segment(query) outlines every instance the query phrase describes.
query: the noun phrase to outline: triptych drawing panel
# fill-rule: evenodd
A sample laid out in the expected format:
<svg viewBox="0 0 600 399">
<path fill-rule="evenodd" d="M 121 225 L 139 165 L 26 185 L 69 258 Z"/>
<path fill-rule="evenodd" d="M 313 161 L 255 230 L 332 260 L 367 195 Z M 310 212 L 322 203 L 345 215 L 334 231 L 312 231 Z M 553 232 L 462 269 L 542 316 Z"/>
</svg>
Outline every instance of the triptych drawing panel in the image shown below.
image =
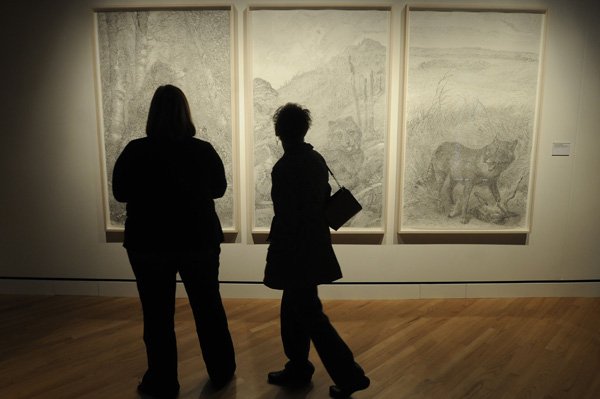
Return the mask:
<svg viewBox="0 0 600 399">
<path fill-rule="evenodd" d="M 145 135 L 145 126 L 150 101 L 155 90 L 159 85 L 170 84 L 180 87 L 186 95 L 197 131 L 197 137 L 211 142 L 221 157 L 225 165 L 228 187 L 225 196 L 216 202 L 218 214 L 225 229 L 235 229 L 235 209 L 232 110 L 232 29 L 230 9 L 185 9 L 181 10 L 132 10 L 100 11 L 96 13 L 97 37 L 97 48 L 102 129 L 100 136 L 102 143 L 106 216 L 107 229 L 122 229 L 125 217 L 125 206 L 115 201 L 111 193 L 112 170 L 117 157 L 129 141 Z"/>
<path fill-rule="evenodd" d="M 254 229 L 269 228 L 273 212 L 270 193 L 270 172 L 273 165 L 283 152 L 274 135 L 272 117 L 278 107 L 288 102 L 298 103 L 311 111 L 313 123 L 306 138 L 324 157 L 341 185 L 349 189 L 363 206 L 363 210 L 348 222 L 344 228 L 356 229 L 383 230 L 385 189 L 384 185 L 387 129 L 389 116 L 388 95 L 388 70 L 390 31 L 390 10 L 337 10 L 259 9 L 250 11 L 250 33 L 252 96 L 254 206 L 253 225 Z M 331 184 L 334 191 L 338 188 L 332 180 Z"/>
<path fill-rule="evenodd" d="M 400 232 L 495 232 L 528 231 L 533 177 L 533 169 L 544 18 L 541 12 L 409 9 L 407 13 L 406 36 L 407 41 L 402 176 Z"/>
</svg>

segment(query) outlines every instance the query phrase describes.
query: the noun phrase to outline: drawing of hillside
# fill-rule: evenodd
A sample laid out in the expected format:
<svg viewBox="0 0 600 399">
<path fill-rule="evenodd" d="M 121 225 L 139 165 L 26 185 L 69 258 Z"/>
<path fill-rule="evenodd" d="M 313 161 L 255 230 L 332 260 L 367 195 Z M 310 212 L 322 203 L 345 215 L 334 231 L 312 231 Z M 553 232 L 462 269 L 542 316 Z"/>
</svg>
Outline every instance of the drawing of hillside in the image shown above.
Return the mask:
<svg viewBox="0 0 600 399">
<path fill-rule="evenodd" d="M 276 141 L 271 118 L 276 108 L 288 102 L 298 103 L 310 109 L 314 123 L 305 138 L 324 156 L 340 183 L 351 190 L 363 206 L 363 210 L 344 227 L 376 228 L 382 226 L 383 204 L 383 175 L 385 159 L 385 141 L 387 126 L 387 100 L 388 14 L 380 11 L 372 12 L 361 11 L 377 22 L 370 26 L 379 33 L 374 37 L 358 32 L 353 42 L 341 47 L 328 47 L 326 38 L 329 32 L 336 29 L 336 22 L 344 17 L 361 18 L 352 11 L 303 11 L 301 15 L 317 13 L 310 23 L 321 21 L 317 26 L 301 24 L 293 29 L 295 37 L 299 37 L 297 29 L 305 29 L 311 32 L 317 31 L 321 38 L 314 45 L 328 48 L 326 60 L 319 59 L 305 70 L 299 71 L 284 79 L 278 79 L 278 72 L 258 65 L 268 57 L 257 57 L 264 49 L 255 52 L 253 60 L 254 70 L 253 88 L 255 209 L 254 222 L 255 227 L 269 227 L 273 213 L 270 192 L 270 173 L 273 165 L 282 154 L 281 146 Z M 277 43 L 259 41 L 255 38 L 253 47 L 279 48 Z M 333 190 L 337 189 L 334 180 L 329 179 Z M 277 11 L 289 14 L 293 10 Z M 312 48 L 315 53 L 322 52 L 317 48 Z M 265 76 L 260 76 L 257 71 L 263 71 Z M 288 57 L 286 52 L 280 58 Z"/>
</svg>

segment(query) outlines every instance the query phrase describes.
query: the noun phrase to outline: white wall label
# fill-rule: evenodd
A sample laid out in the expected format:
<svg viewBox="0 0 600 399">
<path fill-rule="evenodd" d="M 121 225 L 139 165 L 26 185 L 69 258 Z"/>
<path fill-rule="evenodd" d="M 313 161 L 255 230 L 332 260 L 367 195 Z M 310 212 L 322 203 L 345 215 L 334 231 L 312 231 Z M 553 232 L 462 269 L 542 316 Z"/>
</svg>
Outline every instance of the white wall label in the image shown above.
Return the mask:
<svg viewBox="0 0 600 399">
<path fill-rule="evenodd" d="M 554 142 L 552 148 L 552 156 L 568 156 L 570 155 L 571 143 L 565 142 Z"/>
</svg>

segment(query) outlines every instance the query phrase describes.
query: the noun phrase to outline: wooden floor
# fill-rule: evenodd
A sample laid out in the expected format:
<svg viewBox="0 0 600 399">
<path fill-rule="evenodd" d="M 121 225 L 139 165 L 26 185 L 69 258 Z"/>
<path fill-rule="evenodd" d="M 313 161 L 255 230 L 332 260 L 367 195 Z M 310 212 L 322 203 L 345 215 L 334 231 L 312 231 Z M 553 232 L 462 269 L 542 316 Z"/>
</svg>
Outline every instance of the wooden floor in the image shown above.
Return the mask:
<svg viewBox="0 0 600 399">
<path fill-rule="evenodd" d="M 355 394 L 354 398 L 400 399 L 409 398 L 600 398 L 600 299 L 545 298 L 541 299 L 357 301 L 325 301 L 326 311 L 372 380 L 370 389 Z M 121 399 L 138 398 L 135 389 L 139 376 L 146 370 L 139 304 L 137 298 L 0 296 L 0 398 L 112 398 Z M 179 350 L 181 398 L 264 399 L 284 399 L 327 398 L 330 380 L 314 351 L 310 356 L 317 368 L 312 388 L 301 392 L 287 392 L 266 383 L 267 372 L 281 367 L 285 361 L 279 339 L 278 300 L 225 300 L 226 307 L 237 353 L 238 370 L 234 381 L 223 391 L 215 393 L 206 387 L 207 377 L 201 357 L 187 300 L 179 299 L 177 303 L 177 331 Z"/>
</svg>

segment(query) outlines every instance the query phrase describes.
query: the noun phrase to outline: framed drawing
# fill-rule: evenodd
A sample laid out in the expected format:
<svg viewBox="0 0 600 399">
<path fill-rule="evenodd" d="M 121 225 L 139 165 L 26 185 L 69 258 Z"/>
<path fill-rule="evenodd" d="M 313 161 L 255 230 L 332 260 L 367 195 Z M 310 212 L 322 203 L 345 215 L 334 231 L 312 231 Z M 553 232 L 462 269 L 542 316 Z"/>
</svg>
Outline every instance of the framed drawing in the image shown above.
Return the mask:
<svg viewBox="0 0 600 399">
<path fill-rule="evenodd" d="M 164 84 L 172 84 L 181 88 L 188 99 L 197 133 L 196 137 L 209 141 L 215 148 L 224 162 L 228 184 L 225 196 L 215 202 L 224 231 L 231 232 L 237 230 L 235 198 L 234 149 L 233 74 L 233 25 L 230 7 L 222 8 L 144 9 L 118 9 L 96 10 L 95 14 L 99 127 L 102 158 L 105 213 L 107 231 L 122 231 L 125 215 L 125 206 L 113 199 L 111 185 L 114 162 L 126 144 L 131 140 L 145 135 L 145 125 L 151 98 L 156 88 Z"/>
<path fill-rule="evenodd" d="M 340 183 L 352 191 L 363 206 L 362 210 L 339 231 L 383 231 L 384 217 L 384 190 L 388 117 L 390 18 L 390 8 L 353 8 L 349 9 L 255 8 L 251 7 L 247 14 L 247 87 L 249 115 L 247 126 L 252 126 L 252 152 L 248 157 L 253 163 L 250 187 L 254 187 L 251 207 L 254 232 L 269 230 L 273 212 L 270 194 L 271 184 L 270 174 L 273 166 L 284 152 L 275 137 L 272 116 L 278 107 L 288 102 L 300 103 L 311 111 L 313 123 L 306 138 L 325 158 Z M 338 189 L 335 183 L 331 180 L 332 190 Z"/>
<path fill-rule="evenodd" d="M 400 232 L 470 233 L 477 232 L 529 232 L 529 213 L 532 193 L 539 93 L 545 17 L 544 11 L 445 9 L 409 8 L 406 13 L 404 128 L 402 144 Z"/>
</svg>

